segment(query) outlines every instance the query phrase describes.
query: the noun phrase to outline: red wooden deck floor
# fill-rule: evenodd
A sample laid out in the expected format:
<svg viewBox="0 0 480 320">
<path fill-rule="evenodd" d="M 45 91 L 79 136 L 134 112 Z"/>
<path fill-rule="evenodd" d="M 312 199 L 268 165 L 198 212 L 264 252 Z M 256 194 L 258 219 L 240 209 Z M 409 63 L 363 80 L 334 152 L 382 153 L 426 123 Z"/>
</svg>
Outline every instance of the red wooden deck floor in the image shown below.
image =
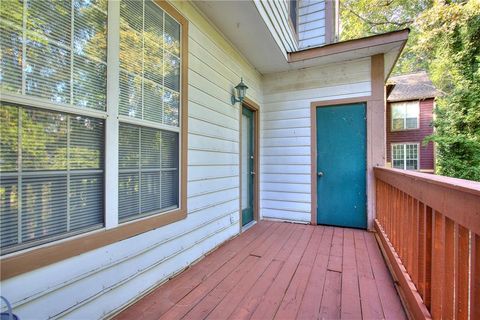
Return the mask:
<svg viewBox="0 0 480 320">
<path fill-rule="evenodd" d="M 405 314 L 391 278 L 373 234 L 360 230 L 262 221 L 231 241 L 226 243 L 195 265 L 158 288 L 118 315 L 115 319 L 313 319 L 406 319 Z"/>
</svg>

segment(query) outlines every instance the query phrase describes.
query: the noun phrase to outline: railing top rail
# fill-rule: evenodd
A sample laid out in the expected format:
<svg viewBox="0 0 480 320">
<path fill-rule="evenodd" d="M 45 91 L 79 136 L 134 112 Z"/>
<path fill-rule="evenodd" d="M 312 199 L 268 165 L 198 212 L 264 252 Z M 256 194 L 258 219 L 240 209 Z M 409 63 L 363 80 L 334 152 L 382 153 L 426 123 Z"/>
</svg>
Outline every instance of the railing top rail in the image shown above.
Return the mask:
<svg viewBox="0 0 480 320">
<path fill-rule="evenodd" d="M 396 169 L 383 167 L 375 167 L 374 170 L 375 174 L 382 171 L 390 173 L 396 175 L 400 175 L 414 179 L 423 181 L 444 187 L 470 193 L 476 195 L 480 196 L 480 182 L 443 176 L 426 173 Z"/>
<path fill-rule="evenodd" d="M 375 167 L 374 172 L 376 178 L 398 189 L 437 211 L 476 234 L 480 236 L 480 183 L 466 180 L 428 174 L 381 167 Z"/>
</svg>

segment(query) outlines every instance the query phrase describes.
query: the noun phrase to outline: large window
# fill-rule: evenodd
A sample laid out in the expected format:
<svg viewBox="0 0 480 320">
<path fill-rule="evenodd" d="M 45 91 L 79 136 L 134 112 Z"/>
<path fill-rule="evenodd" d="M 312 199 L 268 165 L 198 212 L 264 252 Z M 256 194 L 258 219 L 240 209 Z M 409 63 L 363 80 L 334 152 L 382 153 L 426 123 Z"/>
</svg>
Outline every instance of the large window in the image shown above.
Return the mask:
<svg viewBox="0 0 480 320">
<path fill-rule="evenodd" d="M 419 128 L 419 101 L 409 101 L 407 102 L 400 102 L 391 104 L 391 115 L 392 119 L 391 126 L 391 130 L 394 131 L 413 129 Z"/>
<path fill-rule="evenodd" d="M 0 111 L 1 133 L 0 158 L 1 179 L 0 196 L 1 218 L 1 241 L 2 253 L 8 252 L 75 233 L 86 231 L 103 226 L 103 134 L 104 130 L 103 121 L 93 118 L 23 107 L 14 104 L 2 103 Z"/>
<path fill-rule="evenodd" d="M 180 24 L 153 2 L 132 1 L 121 1 L 120 48 L 120 106 L 119 111 L 121 123 L 119 131 L 120 136 L 119 157 L 119 209 L 120 221 L 130 220 L 136 217 L 156 213 L 178 207 L 178 189 L 179 143 L 178 135 L 180 95 Z"/>
<path fill-rule="evenodd" d="M 392 144 L 392 163 L 394 168 L 408 170 L 418 170 L 419 159 L 419 144 L 415 143 L 409 143 L 407 144 Z"/>
<path fill-rule="evenodd" d="M 2 90 L 2 100 L 0 108 L 1 137 L 0 152 L 0 182 L 1 250 L 3 254 L 70 235 L 102 227 L 104 223 L 104 122 L 102 114 L 106 108 L 106 40 L 107 12 L 106 1 L 39 1 L 3 0 L 0 23 L 1 39 L 1 55 L 0 86 Z M 98 111 L 99 117 L 85 116 L 85 110 Z M 65 112 L 59 112 L 58 107 L 64 108 Z"/>
<path fill-rule="evenodd" d="M 1 93 L 0 116 L 1 129 L 0 158 L 0 201 L 1 255 L 88 231 L 104 228 L 105 232 L 112 231 L 113 236 L 98 237 L 102 241 L 93 241 L 76 246 L 86 249 L 120 240 L 182 218 L 186 215 L 186 198 L 182 186 L 186 179 L 186 156 L 181 152 L 186 146 L 186 128 L 181 119 L 186 119 L 186 110 L 180 107 L 186 91 L 186 70 L 182 60 L 186 53 L 187 21 L 169 4 L 161 1 L 139 0 L 2 0 L 0 17 L 0 83 Z M 118 225 L 124 222 L 158 213 L 145 223 Z M 122 228 L 122 232 L 113 232 L 115 227 Z M 98 231 L 87 236 L 99 236 Z"/>
</svg>

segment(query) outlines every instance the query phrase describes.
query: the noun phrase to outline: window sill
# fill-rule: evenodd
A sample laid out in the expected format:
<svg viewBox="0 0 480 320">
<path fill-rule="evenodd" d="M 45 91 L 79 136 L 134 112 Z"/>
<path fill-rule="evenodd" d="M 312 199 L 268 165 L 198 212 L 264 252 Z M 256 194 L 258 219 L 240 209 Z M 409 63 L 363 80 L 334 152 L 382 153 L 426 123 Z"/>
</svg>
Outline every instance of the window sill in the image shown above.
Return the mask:
<svg viewBox="0 0 480 320">
<path fill-rule="evenodd" d="M 393 130 L 395 129 L 390 129 L 390 132 L 404 132 L 413 131 L 420 130 L 419 126 L 418 128 L 406 129 L 399 129 Z"/>
<path fill-rule="evenodd" d="M 1 272 L 0 279 L 3 280 L 70 258 L 138 235 L 158 228 L 184 219 L 188 216 L 186 209 L 178 209 L 173 211 L 167 212 L 136 221 L 120 225 L 114 228 L 108 230 L 104 229 L 90 232 L 90 233 L 66 240 L 60 240 L 41 247 L 10 254 L 1 258 L 0 263 Z"/>
</svg>

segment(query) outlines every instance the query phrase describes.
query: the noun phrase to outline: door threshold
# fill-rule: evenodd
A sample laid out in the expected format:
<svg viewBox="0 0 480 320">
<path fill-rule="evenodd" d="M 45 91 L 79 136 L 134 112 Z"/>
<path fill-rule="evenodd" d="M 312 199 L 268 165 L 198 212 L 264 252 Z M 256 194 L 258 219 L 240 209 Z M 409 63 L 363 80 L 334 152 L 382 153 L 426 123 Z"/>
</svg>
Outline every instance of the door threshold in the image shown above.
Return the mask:
<svg viewBox="0 0 480 320">
<path fill-rule="evenodd" d="M 241 232 L 244 232 L 250 228 L 258 222 L 254 220 L 250 222 L 241 228 Z"/>
</svg>

